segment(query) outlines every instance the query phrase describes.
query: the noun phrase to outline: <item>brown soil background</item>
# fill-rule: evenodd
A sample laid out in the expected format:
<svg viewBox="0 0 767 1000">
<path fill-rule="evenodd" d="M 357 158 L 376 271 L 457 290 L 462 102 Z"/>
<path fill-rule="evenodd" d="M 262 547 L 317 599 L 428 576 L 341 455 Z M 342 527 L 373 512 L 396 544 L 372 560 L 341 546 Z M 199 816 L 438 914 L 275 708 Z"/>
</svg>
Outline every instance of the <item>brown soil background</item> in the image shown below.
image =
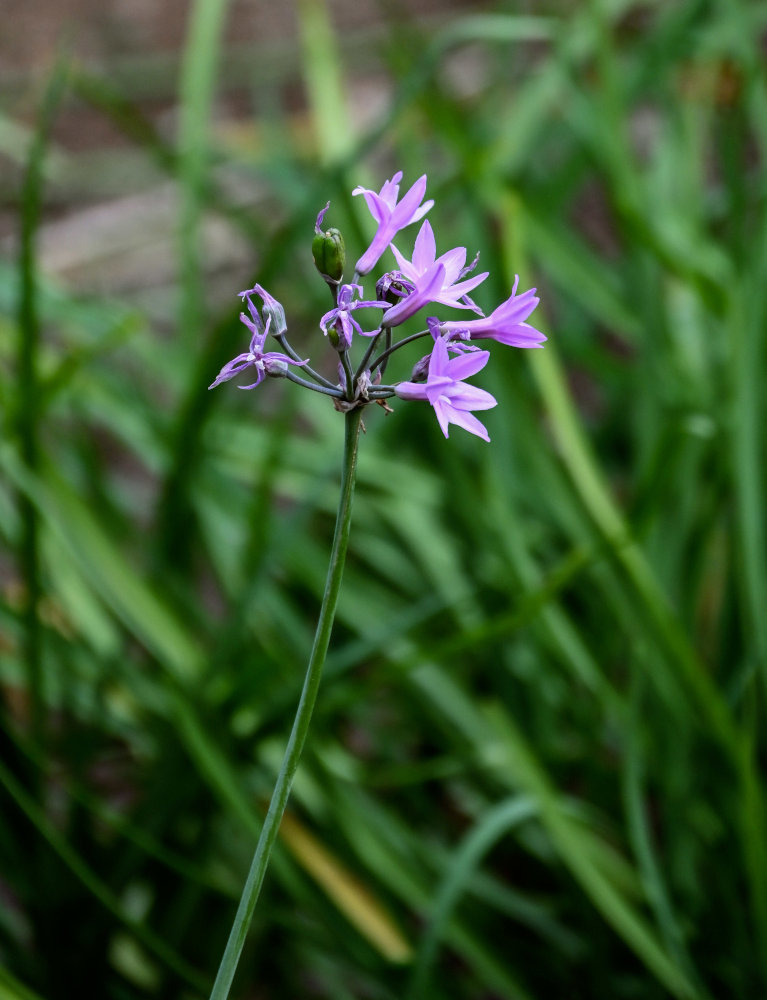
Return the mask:
<svg viewBox="0 0 767 1000">
<path fill-rule="evenodd" d="M 0 38 L 0 108 L 7 130 L 0 147 L 0 257 L 15 257 L 18 227 L 17 198 L 25 152 L 34 127 L 43 88 L 59 53 L 64 49 L 79 67 L 103 79 L 138 106 L 164 139 L 174 144 L 177 124 L 177 92 L 183 47 L 192 5 L 186 0 L 5 0 Z M 49 157 L 43 221 L 38 238 L 42 272 L 84 293 L 130 294 L 152 313 L 144 292 L 168 287 L 174 280 L 173 238 L 178 215 L 174 184 L 100 112 L 76 97 L 67 97 L 57 116 Z M 212 127 L 229 142 L 251 142 L 264 101 L 309 144 L 296 1 L 281 4 L 262 0 L 233 0 L 228 9 Z M 413 5 L 379 0 L 329 0 L 328 9 L 343 52 L 351 120 L 362 128 L 384 109 L 393 85 L 378 48 L 392 25 L 413 20 L 428 33 L 444 27 L 457 15 L 491 10 L 491 5 L 460 0 L 421 0 Z M 211 219 L 204 232 L 214 298 L 217 275 L 239 261 L 243 248 L 221 222 Z M 263 194 L 256 181 L 236 192 L 244 207 L 256 203 Z"/>
</svg>

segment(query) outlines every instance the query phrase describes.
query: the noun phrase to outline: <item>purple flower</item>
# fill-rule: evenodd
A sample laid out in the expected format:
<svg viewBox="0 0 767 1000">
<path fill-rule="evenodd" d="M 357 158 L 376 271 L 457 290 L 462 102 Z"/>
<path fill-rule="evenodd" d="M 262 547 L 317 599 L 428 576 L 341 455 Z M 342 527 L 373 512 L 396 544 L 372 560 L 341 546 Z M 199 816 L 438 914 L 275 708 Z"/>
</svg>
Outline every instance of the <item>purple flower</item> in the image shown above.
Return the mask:
<svg viewBox="0 0 767 1000">
<path fill-rule="evenodd" d="M 539 298 L 535 296 L 535 289 L 530 289 L 516 298 L 516 291 L 519 280 L 517 275 L 511 296 L 488 316 L 473 320 L 463 320 L 443 322 L 439 325 L 441 332 L 450 339 L 454 337 L 467 338 L 473 340 L 488 338 L 510 346 L 525 348 L 541 347 L 547 338 L 539 331 L 527 323 L 527 319 L 539 303 Z"/>
<path fill-rule="evenodd" d="M 444 282 L 439 294 L 431 301 L 458 308 L 467 308 L 478 311 L 474 303 L 461 301 L 466 295 L 485 280 L 490 272 L 484 272 L 466 281 L 458 282 L 460 278 L 473 269 L 474 265 L 465 269 L 466 249 L 462 247 L 454 248 L 437 258 L 435 238 L 430 224 L 427 219 L 421 227 L 415 242 L 412 261 L 406 260 L 395 246 L 391 247 L 403 275 L 417 286 L 420 280 L 438 264 L 442 264 L 444 268 Z"/>
<path fill-rule="evenodd" d="M 453 422 L 488 442 L 490 439 L 485 426 L 468 411 L 492 408 L 497 404 L 496 399 L 488 392 L 477 387 L 464 384 L 463 380 L 475 374 L 483 368 L 490 356 L 488 351 L 477 351 L 450 359 L 445 339 L 441 338 L 435 342 L 429 364 L 426 383 L 404 382 L 394 386 L 396 396 L 406 399 L 425 399 L 433 406 L 442 431 L 448 437 L 448 425 Z"/>
<path fill-rule="evenodd" d="M 445 269 L 443 263 L 437 263 L 413 284 L 413 289 L 409 294 L 387 310 L 381 321 L 382 326 L 391 327 L 398 325 L 404 322 L 425 306 L 433 302 L 443 289 L 445 282 Z"/>
<path fill-rule="evenodd" d="M 268 293 L 263 287 L 256 283 L 253 288 L 238 293 L 241 298 L 245 299 L 250 314 L 259 331 L 263 331 L 263 322 L 272 319 L 272 335 L 276 337 L 282 336 L 287 331 L 287 326 L 284 309 L 281 304 Z M 262 313 L 263 320 L 251 298 L 252 294 L 257 294 L 263 301 Z"/>
<path fill-rule="evenodd" d="M 357 263 L 355 270 L 360 275 L 365 275 L 373 268 L 389 245 L 397 232 L 414 222 L 419 221 L 433 205 L 433 199 L 421 204 L 425 193 L 427 177 L 423 175 L 398 202 L 399 184 L 403 175 L 399 170 L 392 179 L 385 182 L 379 193 L 359 186 L 352 191 L 353 195 L 362 194 L 372 215 L 379 227 L 371 244 Z"/>
<path fill-rule="evenodd" d="M 328 335 L 328 328 L 334 330 L 339 341 L 335 345 L 339 350 L 346 350 L 350 347 L 354 330 L 365 337 L 373 335 L 363 332 L 360 325 L 352 316 L 353 311 L 360 308 L 377 308 L 386 309 L 388 305 L 386 302 L 358 300 L 352 300 L 355 292 L 361 295 L 363 291 L 362 286 L 357 284 L 350 284 L 340 286 L 337 297 L 337 306 L 323 315 L 320 324 L 323 334 Z"/>
<path fill-rule="evenodd" d="M 251 332 L 251 339 L 248 353 L 240 354 L 222 368 L 215 380 L 209 387 L 210 390 L 225 381 L 232 379 L 243 371 L 252 367 L 256 369 L 256 381 L 249 385 L 237 387 L 243 389 L 253 389 L 261 383 L 266 375 L 283 376 L 287 369 L 287 364 L 304 365 L 308 361 L 295 361 L 282 352 L 264 352 L 263 347 L 270 330 L 272 316 L 268 315 L 264 326 L 254 307 L 250 309 L 254 317 L 252 322 L 244 313 L 240 313 L 240 319 Z M 248 298 L 248 305 L 252 305 Z"/>
</svg>

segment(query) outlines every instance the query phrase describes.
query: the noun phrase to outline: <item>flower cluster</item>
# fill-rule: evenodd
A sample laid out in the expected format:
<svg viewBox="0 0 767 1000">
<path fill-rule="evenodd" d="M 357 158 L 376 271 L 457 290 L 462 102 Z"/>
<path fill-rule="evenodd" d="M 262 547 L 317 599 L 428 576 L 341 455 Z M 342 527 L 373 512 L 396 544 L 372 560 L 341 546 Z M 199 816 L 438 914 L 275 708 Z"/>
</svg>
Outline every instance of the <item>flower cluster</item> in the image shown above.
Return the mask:
<svg viewBox="0 0 767 1000">
<path fill-rule="evenodd" d="M 435 236 L 428 219 L 422 222 L 409 260 L 393 242 L 403 229 L 422 220 L 434 201 L 425 201 L 426 175 L 399 198 L 400 171 L 377 192 L 358 186 L 352 194 L 362 195 L 378 227 L 371 243 L 356 263 L 351 283 L 344 283 L 345 249 L 343 238 L 337 229 L 321 230 L 328 205 L 318 214 L 312 247 L 315 263 L 332 293 L 334 305 L 320 320 L 319 327 L 338 355 L 338 382 L 333 381 L 313 369 L 288 343 L 284 308 L 259 285 L 240 293 L 249 311 L 239 317 L 251 334 L 250 348 L 223 367 L 210 389 L 250 368 L 255 368 L 256 381 L 240 388 L 253 389 L 267 376 L 280 377 L 332 397 L 337 410 L 345 411 L 377 402 L 388 410 L 387 398 L 426 400 L 432 407 L 445 437 L 451 422 L 488 441 L 487 429 L 472 413 L 498 404 L 492 394 L 465 382 L 486 366 L 491 352 L 477 348 L 477 340 L 494 340 L 505 345 L 525 348 L 540 347 L 547 338 L 526 321 L 539 303 L 534 288 L 517 295 L 518 278 L 508 299 L 486 316 L 469 296 L 488 276 L 488 272 L 472 275 L 479 257 L 466 266 L 467 248 L 453 248 L 438 256 Z M 410 380 L 386 384 L 382 380 L 391 357 L 403 347 L 424 337 L 432 340 L 431 350 L 414 365 Z M 419 312 L 441 306 L 462 313 L 457 319 L 426 315 L 426 328 L 395 340 L 393 331 Z M 369 274 L 389 248 L 394 256 L 398 269 L 385 272 L 376 282 L 376 298 L 366 298 L 361 279 Z M 352 363 L 353 343 L 360 338 L 365 345 L 360 362 Z M 276 340 L 279 351 L 263 351 L 269 334 Z M 262 300 L 261 310 L 254 304 L 254 295 Z"/>
</svg>

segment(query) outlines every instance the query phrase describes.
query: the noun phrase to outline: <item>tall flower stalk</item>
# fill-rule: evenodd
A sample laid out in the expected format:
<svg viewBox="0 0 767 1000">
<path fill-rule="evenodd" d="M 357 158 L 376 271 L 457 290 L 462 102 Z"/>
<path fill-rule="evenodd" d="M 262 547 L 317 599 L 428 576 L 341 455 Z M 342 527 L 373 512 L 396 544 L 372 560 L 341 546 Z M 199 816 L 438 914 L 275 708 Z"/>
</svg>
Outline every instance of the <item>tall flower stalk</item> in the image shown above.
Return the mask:
<svg viewBox="0 0 767 1000">
<path fill-rule="evenodd" d="M 306 739 L 318 692 L 338 600 L 349 539 L 362 409 L 356 408 L 345 413 L 345 442 L 341 489 L 327 577 L 315 635 L 300 699 L 287 747 L 229 937 L 211 994 L 211 1000 L 225 1000 L 228 996 L 255 907 Z"/>
<path fill-rule="evenodd" d="M 327 577 L 312 650 L 290 737 L 210 999 L 227 1000 L 308 733 L 336 611 L 349 538 L 360 430 L 364 408 L 375 403 L 391 413 L 387 399 L 420 400 L 430 403 L 446 438 L 451 422 L 489 442 L 488 430 L 471 412 L 495 407 L 498 401 L 487 391 L 464 381 L 482 371 L 491 355 L 471 341 L 484 338 L 519 347 L 541 347 L 546 337 L 526 322 L 538 302 L 532 289 L 516 298 L 516 282 L 510 298 L 487 317 L 467 295 L 486 279 L 486 272 L 469 279 L 478 259 L 466 268 L 466 248 L 458 247 L 436 256 L 436 242 L 430 223 L 423 222 L 410 260 L 391 244 L 397 233 L 423 217 L 434 202 L 423 202 L 427 177 L 420 178 L 399 200 L 399 172 L 378 193 L 358 187 L 353 193 L 362 195 L 378 227 L 372 242 L 355 264 L 353 282 L 344 284 L 345 246 L 338 229 L 321 230 L 329 204 L 317 215 L 312 250 L 317 268 L 334 295 L 335 307 L 321 317 L 319 328 L 337 354 L 337 383 L 319 372 L 290 345 L 284 308 L 260 284 L 240 294 L 248 311 L 239 317 L 250 334 L 249 349 L 224 366 L 210 389 L 245 373 L 255 379 L 240 389 L 256 389 L 267 377 L 282 378 L 330 397 L 345 419 L 344 458 L 339 503 Z M 382 377 L 394 353 L 423 338 L 431 342 L 431 350 L 413 365 L 410 379 L 384 385 Z M 395 339 L 392 332 L 425 308 L 437 306 L 472 312 L 475 318 L 450 320 L 428 315 L 425 329 Z M 375 284 L 375 298 L 365 298 L 361 281 L 391 248 L 399 269 L 384 273 Z M 377 326 L 365 332 L 362 316 L 377 315 Z M 355 366 L 352 355 L 360 337 L 365 346 Z M 265 351 L 266 340 L 272 336 L 280 350 Z"/>
</svg>

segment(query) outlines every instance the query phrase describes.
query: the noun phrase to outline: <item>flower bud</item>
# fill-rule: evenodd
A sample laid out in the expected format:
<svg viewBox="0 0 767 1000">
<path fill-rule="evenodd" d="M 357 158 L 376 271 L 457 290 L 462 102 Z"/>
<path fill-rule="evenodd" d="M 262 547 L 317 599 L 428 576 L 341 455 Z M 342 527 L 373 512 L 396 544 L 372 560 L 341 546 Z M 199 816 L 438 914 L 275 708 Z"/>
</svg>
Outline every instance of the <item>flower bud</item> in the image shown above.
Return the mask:
<svg viewBox="0 0 767 1000">
<path fill-rule="evenodd" d="M 286 377 L 288 370 L 288 363 L 284 360 L 264 357 L 264 369 L 267 375 L 271 377 L 278 378 Z"/>
<path fill-rule="evenodd" d="M 256 283 L 253 288 L 239 293 L 246 301 L 254 322 L 260 333 L 267 331 L 276 337 L 282 336 L 287 330 L 287 324 L 284 309 L 281 304 L 260 285 Z M 261 312 L 265 326 L 262 326 L 262 321 L 251 299 L 252 294 L 257 294 L 262 300 L 263 304 Z"/>
<path fill-rule="evenodd" d="M 271 320 L 270 329 L 271 334 L 276 337 L 281 336 L 287 331 L 287 323 L 284 309 L 278 301 L 267 295 L 264 300 L 264 304 L 262 308 L 262 313 L 267 321 Z"/>
<path fill-rule="evenodd" d="M 328 326 L 327 333 L 328 339 L 335 350 L 338 349 L 341 341 L 337 327 L 337 322 Z"/>
<path fill-rule="evenodd" d="M 316 267 L 325 280 L 329 283 L 338 284 L 342 278 L 345 264 L 345 245 L 341 232 L 335 228 L 331 228 L 324 232 L 320 231 L 315 234 L 312 243 L 312 253 Z"/>
<path fill-rule="evenodd" d="M 412 369 L 411 380 L 413 382 L 422 382 L 427 380 L 431 355 L 426 355 L 419 360 Z"/>
<path fill-rule="evenodd" d="M 387 301 L 394 305 L 401 301 L 401 299 L 411 293 L 414 289 L 413 283 L 407 280 L 401 272 L 397 271 L 392 271 L 384 274 L 378 281 L 376 285 L 376 293 L 379 301 Z"/>
</svg>

